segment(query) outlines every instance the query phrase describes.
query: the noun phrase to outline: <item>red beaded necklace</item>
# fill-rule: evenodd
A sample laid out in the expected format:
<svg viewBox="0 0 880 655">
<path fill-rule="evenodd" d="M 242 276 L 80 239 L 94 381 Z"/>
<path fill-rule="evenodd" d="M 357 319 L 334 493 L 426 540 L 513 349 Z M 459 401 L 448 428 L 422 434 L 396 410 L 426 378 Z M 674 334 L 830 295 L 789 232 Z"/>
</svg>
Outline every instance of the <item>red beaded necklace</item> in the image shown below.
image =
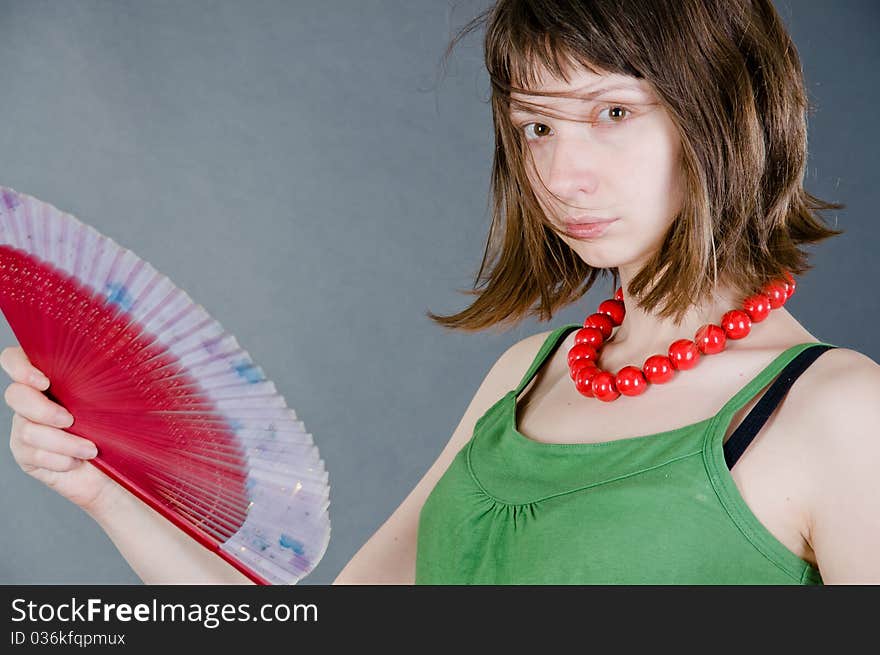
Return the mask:
<svg viewBox="0 0 880 655">
<path fill-rule="evenodd" d="M 750 333 L 752 323 L 763 321 L 772 309 L 782 307 L 795 292 L 796 284 L 790 273 L 785 272 L 786 281 L 772 282 L 764 286 L 760 293 L 747 297 L 740 308 L 728 311 L 721 317 L 721 325 L 705 324 L 696 331 L 694 339 L 680 339 L 671 343 L 666 355 L 656 354 L 647 358 L 642 367 L 625 366 L 615 374 L 600 369 L 596 362 L 606 339 L 610 336 L 613 328 L 621 324 L 625 315 L 622 288 L 618 288 L 613 299 L 608 299 L 599 304 L 597 312 L 586 317 L 582 328 L 575 333 L 574 345 L 568 352 L 568 362 L 571 378 L 582 395 L 608 402 L 615 400 L 621 395 L 637 396 L 643 393 L 649 384 L 662 384 L 672 379 L 676 371 L 692 369 L 702 356 L 719 353 L 725 348 L 727 339 L 742 339 Z"/>
</svg>

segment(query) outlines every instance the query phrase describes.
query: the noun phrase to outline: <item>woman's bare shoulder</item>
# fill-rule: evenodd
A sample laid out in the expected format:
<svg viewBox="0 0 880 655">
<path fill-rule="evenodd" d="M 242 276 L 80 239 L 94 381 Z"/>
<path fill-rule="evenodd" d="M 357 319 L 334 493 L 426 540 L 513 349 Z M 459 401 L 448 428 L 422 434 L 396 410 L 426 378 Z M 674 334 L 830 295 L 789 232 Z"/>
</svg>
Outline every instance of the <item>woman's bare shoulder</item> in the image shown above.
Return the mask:
<svg viewBox="0 0 880 655">
<path fill-rule="evenodd" d="M 511 384 L 511 388 L 517 385 L 536 357 L 541 347 L 554 330 L 547 330 L 523 338 L 513 343 L 499 359 L 498 364 L 503 367 L 504 375 Z"/>
<path fill-rule="evenodd" d="M 817 416 L 834 417 L 843 412 L 847 414 L 862 415 L 863 405 L 879 405 L 876 401 L 880 400 L 880 365 L 867 355 L 856 350 L 842 347 L 837 347 L 824 352 L 810 367 L 811 375 L 805 377 L 803 394 L 809 396 Z"/>
<path fill-rule="evenodd" d="M 843 440 L 865 438 L 868 433 L 875 434 L 880 416 L 880 365 L 864 353 L 848 348 L 838 347 L 828 350 L 816 359 L 798 382 L 800 389 L 798 389 L 800 421 L 806 433 L 814 437 L 811 441 L 819 448 L 831 447 Z"/>
</svg>

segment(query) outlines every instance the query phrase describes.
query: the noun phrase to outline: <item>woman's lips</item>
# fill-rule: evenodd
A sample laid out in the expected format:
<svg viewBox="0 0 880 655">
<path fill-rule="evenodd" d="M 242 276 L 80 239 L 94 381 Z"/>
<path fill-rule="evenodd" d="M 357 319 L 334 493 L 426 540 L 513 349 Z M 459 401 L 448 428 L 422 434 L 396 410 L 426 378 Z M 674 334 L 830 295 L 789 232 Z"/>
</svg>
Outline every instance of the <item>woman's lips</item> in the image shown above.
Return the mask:
<svg viewBox="0 0 880 655">
<path fill-rule="evenodd" d="M 618 219 L 615 218 L 607 220 L 586 222 L 582 223 L 569 222 L 565 222 L 566 232 L 574 238 L 592 238 L 600 236 L 605 232 L 608 227 Z"/>
</svg>

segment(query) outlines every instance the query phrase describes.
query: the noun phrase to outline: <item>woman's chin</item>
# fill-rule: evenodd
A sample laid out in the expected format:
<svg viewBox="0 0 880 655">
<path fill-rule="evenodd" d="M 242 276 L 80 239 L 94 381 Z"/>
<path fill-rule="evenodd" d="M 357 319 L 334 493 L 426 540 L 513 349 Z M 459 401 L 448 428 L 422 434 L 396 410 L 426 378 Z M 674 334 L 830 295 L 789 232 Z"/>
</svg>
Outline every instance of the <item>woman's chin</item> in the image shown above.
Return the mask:
<svg viewBox="0 0 880 655">
<path fill-rule="evenodd" d="M 627 263 L 627 257 L 621 257 L 619 253 L 615 252 L 598 242 L 594 243 L 574 240 L 570 244 L 574 252 L 587 264 L 595 268 L 611 268 L 621 266 Z"/>
</svg>

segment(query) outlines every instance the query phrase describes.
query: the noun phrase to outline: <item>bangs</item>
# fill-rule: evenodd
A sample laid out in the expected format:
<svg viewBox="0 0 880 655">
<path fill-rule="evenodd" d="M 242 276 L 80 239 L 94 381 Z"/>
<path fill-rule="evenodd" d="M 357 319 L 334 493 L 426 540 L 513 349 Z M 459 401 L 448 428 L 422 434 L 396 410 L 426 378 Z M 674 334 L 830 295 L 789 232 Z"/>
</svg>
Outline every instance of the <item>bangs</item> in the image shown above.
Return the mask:
<svg viewBox="0 0 880 655">
<path fill-rule="evenodd" d="M 495 90 L 507 100 L 513 92 L 531 95 L 560 96 L 566 94 L 536 91 L 544 71 L 558 81 L 570 84 L 569 72 L 582 67 L 596 75 L 617 74 L 641 78 L 641 74 L 623 55 L 633 44 L 622 44 L 615 30 L 593 6 L 581 6 L 581 10 L 562 17 L 546 7 L 540 12 L 541 3 L 525 2 L 510 2 L 505 5 L 506 10 L 497 14 L 487 29 L 485 40 L 485 61 L 490 80 Z"/>
<path fill-rule="evenodd" d="M 512 34 L 512 39 L 506 42 L 497 43 L 498 48 L 489 52 L 492 57 L 490 76 L 493 84 L 508 97 L 512 92 L 527 93 L 531 94 L 540 84 L 541 77 L 546 70 L 554 80 L 570 84 L 569 72 L 579 67 L 583 67 L 596 74 L 602 74 L 603 71 L 571 49 L 563 48 L 558 36 L 549 33 L 539 34 L 529 31 L 522 31 L 521 34 Z"/>
</svg>

